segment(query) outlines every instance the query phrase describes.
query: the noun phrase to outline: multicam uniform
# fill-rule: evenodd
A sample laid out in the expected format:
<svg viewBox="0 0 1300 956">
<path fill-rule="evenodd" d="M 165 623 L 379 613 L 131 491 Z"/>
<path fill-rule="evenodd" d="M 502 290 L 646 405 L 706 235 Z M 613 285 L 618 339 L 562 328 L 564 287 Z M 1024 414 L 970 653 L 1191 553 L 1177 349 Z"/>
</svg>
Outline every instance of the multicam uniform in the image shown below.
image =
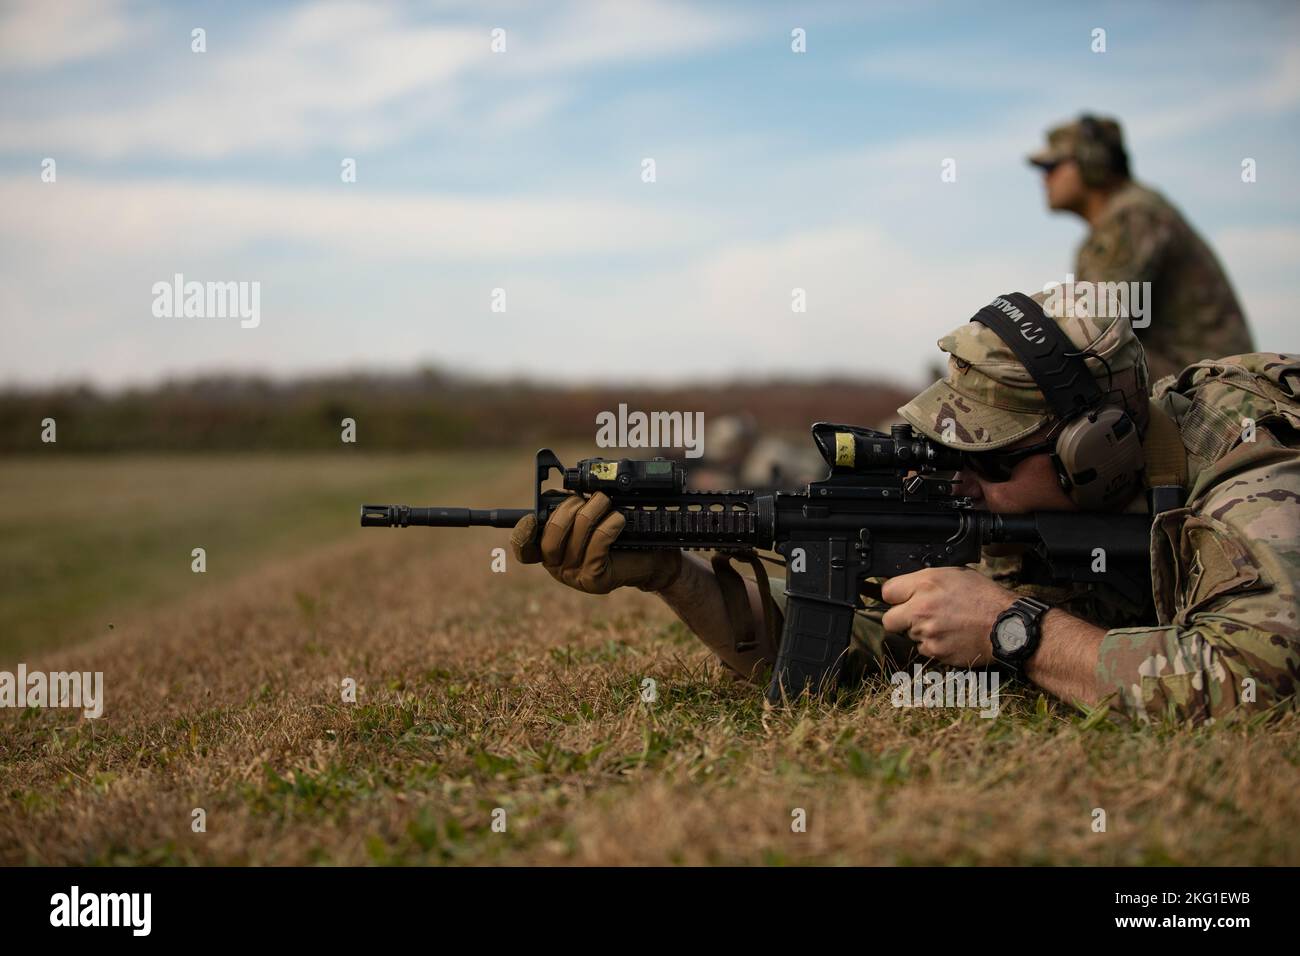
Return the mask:
<svg viewBox="0 0 1300 956">
<path fill-rule="evenodd" d="M 1198 361 L 1252 352 L 1254 345 L 1241 308 L 1224 271 L 1210 247 L 1162 195 L 1131 180 L 1113 193 L 1102 215 L 1078 250 L 1075 268 L 1075 282 L 1150 282 L 1150 296 L 1147 302 L 1149 326 L 1136 331 L 1145 348 L 1151 379 L 1156 380 Z"/>
<path fill-rule="evenodd" d="M 1103 639 L 1097 673 L 1101 693 L 1116 693 L 1116 704 L 1126 712 L 1149 717 L 1169 713 L 1178 718 L 1199 721 L 1219 717 L 1241 704 L 1254 711 L 1294 698 L 1300 674 L 1300 403 L 1300 357 L 1258 353 L 1196 364 L 1158 387 L 1154 401 L 1177 422 L 1188 454 L 1190 484 L 1187 507 L 1159 515 L 1154 527 L 1152 566 L 1157 625 L 1111 629 Z"/>
<path fill-rule="evenodd" d="M 1166 714 L 1198 722 L 1220 717 L 1240 705 L 1252 712 L 1283 702 L 1292 707 L 1300 670 L 1300 377 L 1299 357 L 1260 353 L 1203 362 L 1160 384 L 1152 401 L 1176 424 L 1188 456 L 1187 506 L 1161 515 L 1152 531 L 1153 604 L 1139 605 L 1097 584 L 1060 587 L 1032 585 L 986 561 L 979 569 L 1010 587 L 1106 629 L 1096 674 L 1102 696 L 1110 695 L 1111 707 L 1143 720 Z M 950 357 L 948 374 L 899 411 L 916 429 L 947 445 L 968 450 L 995 450 L 1035 432 L 1050 420 L 1043 395 L 1007 347 L 979 323 L 969 323 L 939 341 Z M 1099 357 L 1086 359 L 1095 374 L 1123 392 L 1141 429 L 1147 426 L 1144 359 L 1127 321 L 1058 316 L 1059 324 L 1075 343 Z M 848 671 L 879 665 L 890 671 L 911 662 L 915 646 L 903 636 L 886 634 L 879 623 L 884 608 L 876 604 L 856 616 L 856 655 Z M 772 580 L 775 603 L 783 605 L 783 581 Z M 1133 507 L 1145 507 L 1139 494 Z"/>
</svg>

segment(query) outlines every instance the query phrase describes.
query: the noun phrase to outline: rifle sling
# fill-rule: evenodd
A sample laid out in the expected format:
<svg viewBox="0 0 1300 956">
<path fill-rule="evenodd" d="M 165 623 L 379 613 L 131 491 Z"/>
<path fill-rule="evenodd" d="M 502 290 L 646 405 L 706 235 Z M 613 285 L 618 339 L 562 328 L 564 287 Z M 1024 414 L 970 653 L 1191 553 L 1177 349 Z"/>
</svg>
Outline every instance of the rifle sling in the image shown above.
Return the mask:
<svg viewBox="0 0 1300 956">
<path fill-rule="evenodd" d="M 1159 407 L 1153 403 L 1149 407 L 1149 423 L 1143 444 L 1146 461 L 1145 476 L 1147 487 L 1154 492 L 1158 489 L 1178 489 L 1180 499 L 1185 494 L 1188 477 L 1187 454 L 1181 438 L 1178 425 Z"/>
<path fill-rule="evenodd" d="M 772 598 L 767 573 L 760 557 L 752 549 L 743 551 L 717 552 L 712 556 L 711 565 L 719 585 L 728 618 L 732 624 L 736 651 L 741 654 L 759 647 L 761 637 L 768 637 L 768 646 L 774 652 L 778 642 L 775 637 L 777 620 L 775 604 Z M 754 570 L 754 580 L 759 592 L 763 620 L 761 625 L 765 633 L 759 634 L 754 621 L 745 580 L 731 564 L 733 557 L 747 564 Z"/>
</svg>

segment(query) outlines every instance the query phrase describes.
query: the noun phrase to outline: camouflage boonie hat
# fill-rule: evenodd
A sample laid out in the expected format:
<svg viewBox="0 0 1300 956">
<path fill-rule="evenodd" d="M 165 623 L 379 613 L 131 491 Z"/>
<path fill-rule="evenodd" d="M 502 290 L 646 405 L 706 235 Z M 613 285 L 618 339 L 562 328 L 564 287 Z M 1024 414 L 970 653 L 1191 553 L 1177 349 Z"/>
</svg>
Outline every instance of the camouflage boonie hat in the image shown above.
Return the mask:
<svg viewBox="0 0 1300 956">
<path fill-rule="evenodd" d="M 1056 420 L 1053 410 L 1023 364 L 997 334 L 980 322 L 968 321 L 938 341 L 939 348 L 949 354 L 948 374 L 898 410 L 903 419 L 921 433 L 949 447 L 969 451 L 990 451 L 1010 445 Z M 1067 299 L 1064 287 L 1031 296 L 1082 351 L 1095 354 L 1084 359 L 1102 389 L 1115 403 L 1125 403 L 1143 432 L 1147 421 L 1147 375 L 1144 354 L 1127 318 L 1094 317 L 1083 315 L 1087 303 Z"/>
<path fill-rule="evenodd" d="M 1086 138 L 1082 132 L 1083 118 L 1053 127 L 1047 134 L 1048 143 L 1046 147 L 1028 156 L 1027 160 L 1031 164 L 1048 170 L 1061 162 L 1073 159 L 1079 161 L 1081 165 L 1087 165 L 1090 158 L 1085 147 L 1081 152 L 1080 145 Z M 1101 146 L 1123 151 L 1122 129 L 1115 119 L 1096 117 L 1098 142 Z"/>
</svg>

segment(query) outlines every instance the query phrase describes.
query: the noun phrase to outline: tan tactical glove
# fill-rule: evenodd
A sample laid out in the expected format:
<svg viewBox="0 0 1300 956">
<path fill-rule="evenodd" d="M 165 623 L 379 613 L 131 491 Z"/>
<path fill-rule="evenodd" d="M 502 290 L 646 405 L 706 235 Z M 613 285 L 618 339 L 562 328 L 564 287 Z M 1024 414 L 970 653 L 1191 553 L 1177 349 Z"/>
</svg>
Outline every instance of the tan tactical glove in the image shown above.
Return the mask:
<svg viewBox="0 0 1300 956">
<path fill-rule="evenodd" d="M 607 495 L 597 492 L 587 499 L 575 494 L 554 510 L 542 530 L 540 542 L 536 541 L 536 518 L 531 513 L 520 520 L 512 532 L 511 547 L 516 561 L 529 564 L 540 562 L 555 579 L 571 587 L 591 594 L 603 594 L 623 586 L 635 586 L 645 591 L 658 591 L 670 585 L 680 573 L 683 558 L 680 550 L 652 551 L 611 551 L 611 546 L 627 521 L 621 513 L 611 511 L 611 502 Z"/>
</svg>

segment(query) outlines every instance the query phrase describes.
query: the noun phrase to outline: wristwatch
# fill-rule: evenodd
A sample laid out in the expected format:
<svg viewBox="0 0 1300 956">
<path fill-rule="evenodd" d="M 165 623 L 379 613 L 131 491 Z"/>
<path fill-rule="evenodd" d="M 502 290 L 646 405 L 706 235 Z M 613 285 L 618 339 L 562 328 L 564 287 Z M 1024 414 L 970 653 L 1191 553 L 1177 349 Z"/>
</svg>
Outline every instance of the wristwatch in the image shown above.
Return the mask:
<svg viewBox="0 0 1300 956">
<path fill-rule="evenodd" d="M 994 658 L 1016 669 L 1020 669 L 1037 650 L 1041 637 L 1041 619 L 1051 607 L 1033 598 L 1021 597 L 997 618 L 990 635 Z"/>
</svg>

